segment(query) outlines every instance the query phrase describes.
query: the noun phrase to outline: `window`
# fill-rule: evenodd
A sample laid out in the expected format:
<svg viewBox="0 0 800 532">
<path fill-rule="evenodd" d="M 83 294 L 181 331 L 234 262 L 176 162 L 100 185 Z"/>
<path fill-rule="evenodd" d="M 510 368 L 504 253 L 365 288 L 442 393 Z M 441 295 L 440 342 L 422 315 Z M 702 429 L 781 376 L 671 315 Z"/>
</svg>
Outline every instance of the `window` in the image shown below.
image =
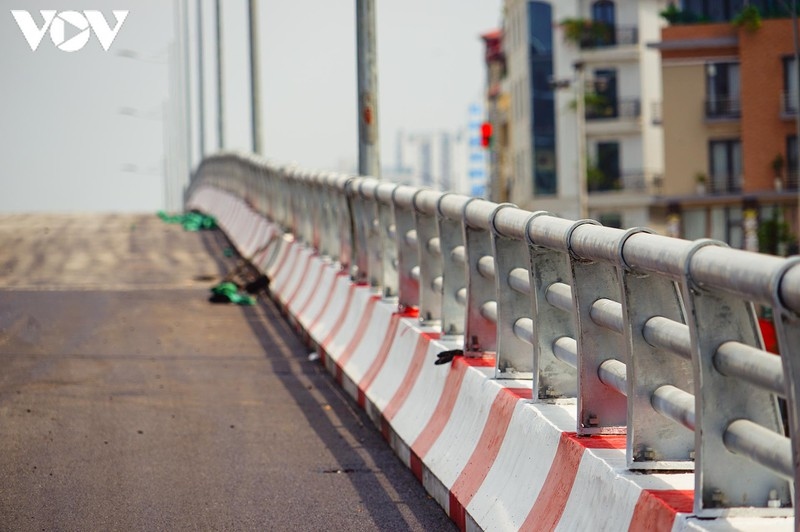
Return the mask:
<svg viewBox="0 0 800 532">
<path fill-rule="evenodd" d="M 593 72 L 594 86 L 594 92 L 587 96 L 586 107 L 586 119 L 611 118 L 618 117 L 617 77 L 617 73 L 615 69 L 598 69 Z"/>
<path fill-rule="evenodd" d="M 798 161 L 798 150 L 797 135 L 789 135 L 786 140 L 786 166 L 787 188 L 794 189 L 798 188 Z"/>
<path fill-rule="evenodd" d="M 782 102 L 782 112 L 787 115 L 796 114 L 798 111 L 798 87 L 799 85 L 797 65 L 794 57 L 785 57 L 783 61 L 783 70 L 784 76 Z"/>
<path fill-rule="evenodd" d="M 614 1 L 608 0 L 598 0 L 592 4 L 592 20 L 596 26 L 602 27 L 603 31 L 595 33 L 592 46 L 610 46 L 616 43 L 615 33 L 616 35 L 615 6 Z"/>
<path fill-rule="evenodd" d="M 740 68 L 738 62 L 730 62 L 726 63 L 707 63 L 706 68 L 706 118 L 737 118 L 741 115 L 740 98 Z"/>
<path fill-rule="evenodd" d="M 710 22 L 722 22 L 729 21 L 743 8 L 744 0 L 683 0 L 683 10 L 687 12 L 695 21 Z"/>
<path fill-rule="evenodd" d="M 550 4 L 538 1 L 530 1 L 528 6 L 530 86 L 530 108 L 533 161 L 533 190 L 535 195 L 555 195 L 557 191 L 555 129 L 555 108 L 554 93 L 550 83 L 553 73 L 553 29 L 552 8 Z"/>
<path fill-rule="evenodd" d="M 589 191 L 609 191 L 621 189 L 620 154 L 619 142 L 599 142 L 597 145 L 597 158 L 595 168 L 588 169 L 587 182 Z"/>
<path fill-rule="evenodd" d="M 742 188 L 742 159 L 741 142 L 737 139 L 723 140 L 711 141 L 709 147 L 709 165 L 711 180 L 711 192 L 719 193 L 732 192 L 739 192 Z"/>
</svg>

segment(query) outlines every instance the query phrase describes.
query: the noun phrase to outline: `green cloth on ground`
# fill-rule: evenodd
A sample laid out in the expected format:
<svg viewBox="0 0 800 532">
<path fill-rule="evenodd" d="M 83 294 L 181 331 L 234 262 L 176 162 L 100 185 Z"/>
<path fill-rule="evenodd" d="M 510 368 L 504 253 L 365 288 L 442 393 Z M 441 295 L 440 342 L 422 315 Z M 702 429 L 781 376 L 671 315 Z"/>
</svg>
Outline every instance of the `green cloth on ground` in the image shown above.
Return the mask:
<svg viewBox="0 0 800 532">
<path fill-rule="evenodd" d="M 167 223 L 181 224 L 185 230 L 194 232 L 201 230 L 210 230 L 217 228 L 216 220 L 211 216 L 196 212 L 192 212 L 181 214 L 170 215 L 163 211 L 158 211 L 157 216 Z"/>
<path fill-rule="evenodd" d="M 226 297 L 230 302 L 241 305 L 248 305 L 250 306 L 255 305 L 255 298 L 249 295 L 240 293 L 239 288 L 235 283 L 229 282 L 223 282 L 211 288 L 212 295 L 213 294 Z"/>
</svg>

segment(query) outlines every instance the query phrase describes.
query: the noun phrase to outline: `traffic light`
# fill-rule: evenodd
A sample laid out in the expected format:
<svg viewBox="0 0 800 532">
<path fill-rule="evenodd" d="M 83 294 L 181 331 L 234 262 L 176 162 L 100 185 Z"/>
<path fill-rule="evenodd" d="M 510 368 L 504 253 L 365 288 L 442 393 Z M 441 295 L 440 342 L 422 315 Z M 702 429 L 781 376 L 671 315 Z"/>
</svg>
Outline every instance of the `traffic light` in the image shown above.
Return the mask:
<svg viewBox="0 0 800 532">
<path fill-rule="evenodd" d="M 492 136 L 493 130 L 491 122 L 484 122 L 481 126 L 481 144 L 483 147 L 488 149 L 491 145 Z"/>
</svg>

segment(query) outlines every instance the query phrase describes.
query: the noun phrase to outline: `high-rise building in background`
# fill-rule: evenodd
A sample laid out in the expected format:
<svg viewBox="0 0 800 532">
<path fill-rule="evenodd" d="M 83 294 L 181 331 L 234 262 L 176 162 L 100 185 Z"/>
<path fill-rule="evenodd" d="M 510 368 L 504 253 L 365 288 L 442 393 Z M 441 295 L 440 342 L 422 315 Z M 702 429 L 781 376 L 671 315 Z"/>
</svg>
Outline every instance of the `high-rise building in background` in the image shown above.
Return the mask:
<svg viewBox="0 0 800 532">
<path fill-rule="evenodd" d="M 502 182 L 491 185 L 494 193 L 530 210 L 548 210 L 573 219 L 581 216 L 582 205 L 588 205 L 588 215 L 612 226 L 646 225 L 650 221 L 649 207 L 658 191 L 663 170 L 663 148 L 661 126 L 652 119 L 653 103 L 661 99 L 660 56 L 645 43 L 658 40 L 662 21 L 658 13 L 668 5 L 665 0 L 551 0 L 505 0 L 502 36 L 503 69 L 499 72 L 497 53 L 490 53 L 491 40 L 487 40 L 488 108 L 496 111 L 500 140 L 492 149 L 490 175 Z M 507 93 L 510 104 L 506 112 L 499 91 Z M 578 117 L 578 98 L 584 102 L 585 113 Z M 580 172 L 584 171 L 586 184 L 582 185 Z"/>
<path fill-rule="evenodd" d="M 384 167 L 383 174 L 386 179 L 405 184 L 429 187 L 439 190 L 482 196 L 486 185 L 486 168 L 485 157 L 480 146 L 480 140 L 473 131 L 475 121 L 479 132 L 482 109 L 478 106 L 471 109 L 467 125 L 454 131 L 418 131 L 412 132 L 398 131 L 395 138 L 394 163 Z"/>
</svg>

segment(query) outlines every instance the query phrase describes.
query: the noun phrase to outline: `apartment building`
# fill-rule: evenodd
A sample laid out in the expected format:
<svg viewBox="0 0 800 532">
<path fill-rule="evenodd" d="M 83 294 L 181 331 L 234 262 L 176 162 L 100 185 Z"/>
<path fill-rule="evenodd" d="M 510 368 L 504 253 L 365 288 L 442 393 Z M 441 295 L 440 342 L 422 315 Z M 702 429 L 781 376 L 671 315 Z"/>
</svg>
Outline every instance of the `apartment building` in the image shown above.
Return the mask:
<svg viewBox="0 0 800 532">
<path fill-rule="evenodd" d="M 663 29 L 660 42 L 655 45 L 662 57 L 663 101 L 660 114 L 664 132 L 665 170 L 662 195 L 655 204 L 654 217 L 666 224 L 672 234 L 690 239 L 708 237 L 724 241 L 735 247 L 784 254 L 794 248 L 798 232 L 797 207 L 797 96 L 798 78 L 789 13 L 780 13 L 780 2 L 752 0 L 748 8 L 739 0 L 722 0 L 715 2 L 688 0 L 672 9 L 671 24 Z M 765 18 L 783 14 L 784 18 Z"/>
<path fill-rule="evenodd" d="M 572 219 L 587 215 L 611 226 L 648 225 L 649 207 L 661 187 L 664 162 L 661 125 L 654 118 L 655 102 L 661 101 L 660 54 L 645 44 L 659 38 L 662 21 L 658 13 L 668 5 L 661 0 L 551 0 L 506 0 L 502 34 L 503 78 L 489 81 L 488 107 L 495 96 L 496 109 L 502 109 L 502 102 L 496 94 L 497 88 L 509 95 L 510 105 L 504 113 L 497 113 L 502 137 L 493 150 L 508 150 L 491 155 L 490 177 L 504 179 L 492 189 L 522 208 L 551 211 Z M 497 74 L 489 66 L 490 77 Z M 487 39 L 487 64 L 490 58 Z M 503 163 L 511 170 L 504 172 Z"/>
</svg>

